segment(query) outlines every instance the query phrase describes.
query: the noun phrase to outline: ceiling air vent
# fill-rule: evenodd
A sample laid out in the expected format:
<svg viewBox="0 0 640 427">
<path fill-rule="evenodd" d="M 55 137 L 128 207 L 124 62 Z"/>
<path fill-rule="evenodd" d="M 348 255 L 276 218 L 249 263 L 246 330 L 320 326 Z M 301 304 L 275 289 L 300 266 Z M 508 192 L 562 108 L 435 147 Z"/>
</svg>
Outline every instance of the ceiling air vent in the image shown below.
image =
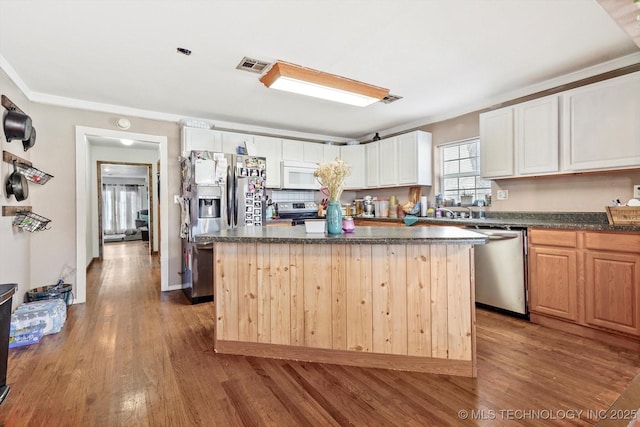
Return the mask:
<svg viewBox="0 0 640 427">
<path fill-rule="evenodd" d="M 270 63 L 253 59 L 252 58 L 244 57 L 240 62 L 236 68 L 237 69 L 256 73 L 261 74 L 267 67 L 271 65 Z"/>
<path fill-rule="evenodd" d="M 403 98 L 404 97 L 396 95 L 390 94 L 380 100 L 380 102 L 387 104 L 397 101 Z"/>
</svg>

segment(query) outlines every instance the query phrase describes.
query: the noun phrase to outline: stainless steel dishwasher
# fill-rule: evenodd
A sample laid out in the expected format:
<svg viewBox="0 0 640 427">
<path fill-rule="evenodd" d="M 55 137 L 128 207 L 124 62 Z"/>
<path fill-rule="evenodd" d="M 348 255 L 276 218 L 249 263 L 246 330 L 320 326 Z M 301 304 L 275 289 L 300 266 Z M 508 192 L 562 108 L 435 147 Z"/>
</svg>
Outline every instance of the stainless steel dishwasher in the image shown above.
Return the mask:
<svg viewBox="0 0 640 427">
<path fill-rule="evenodd" d="M 482 306 L 521 317 L 528 318 L 527 302 L 526 259 L 526 229 L 517 229 L 495 228 L 491 229 L 468 227 L 474 231 L 488 236 L 488 244 L 475 246 L 475 299 L 478 306 Z"/>
</svg>

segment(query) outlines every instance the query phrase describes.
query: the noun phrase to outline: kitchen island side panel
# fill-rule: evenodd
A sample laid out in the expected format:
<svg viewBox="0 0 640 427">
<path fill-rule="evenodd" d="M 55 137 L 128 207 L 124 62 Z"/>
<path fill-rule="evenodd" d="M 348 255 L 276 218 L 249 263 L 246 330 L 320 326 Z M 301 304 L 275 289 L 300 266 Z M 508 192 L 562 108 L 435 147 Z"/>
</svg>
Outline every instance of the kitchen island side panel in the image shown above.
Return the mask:
<svg viewBox="0 0 640 427">
<path fill-rule="evenodd" d="M 412 272 L 407 275 L 407 323 L 408 327 L 407 348 L 407 353 L 414 356 L 431 355 L 432 330 L 431 305 L 431 245 L 407 245 L 407 271 Z"/>
<path fill-rule="evenodd" d="M 333 350 L 336 355 L 335 363 L 375 366 L 431 372 L 447 372 L 459 375 L 473 376 L 474 346 L 472 273 L 473 249 L 472 245 L 423 245 L 267 244 L 216 242 L 215 258 L 216 322 L 216 351 L 240 354 L 244 351 L 248 354 L 285 358 L 290 357 L 313 361 L 327 360 Z M 407 358 L 400 364 L 398 356 Z M 289 348 L 291 352 L 289 357 L 284 349 Z"/>
<path fill-rule="evenodd" d="M 348 245 L 346 249 L 347 256 L 346 260 L 347 296 L 347 350 L 362 352 L 373 352 L 373 317 L 372 294 L 372 247 L 368 245 Z"/>
</svg>

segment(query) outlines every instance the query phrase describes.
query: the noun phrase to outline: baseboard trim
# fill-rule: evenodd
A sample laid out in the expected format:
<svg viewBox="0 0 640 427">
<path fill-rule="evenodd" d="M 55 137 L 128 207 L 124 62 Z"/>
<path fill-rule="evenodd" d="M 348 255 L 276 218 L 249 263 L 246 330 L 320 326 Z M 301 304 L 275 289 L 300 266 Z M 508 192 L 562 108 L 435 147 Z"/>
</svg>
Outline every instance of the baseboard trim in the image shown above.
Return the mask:
<svg viewBox="0 0 640 427">
<path fill-rule="evenodd" d="M 223 354 L 230 354 L 291 360 L 365 367 L 450 375 L 469 377 L 476 377 L 476 373 L 473 367 L 472 361 L 440 359 L 424 357 L 339 350 L 282 345 L 222 340 L 218 339 L 215 345 L 215 352 Z"/>
<path fill-rule="evenodd" d="M 592 339 L 616 346 L 636 351 L 640 351 L 640 338 L 622 335 L 613 332 L 603 331 L 557 319 L 532 313 L 530 313 L 530 322 L 583 337 Z"/>
</svg>

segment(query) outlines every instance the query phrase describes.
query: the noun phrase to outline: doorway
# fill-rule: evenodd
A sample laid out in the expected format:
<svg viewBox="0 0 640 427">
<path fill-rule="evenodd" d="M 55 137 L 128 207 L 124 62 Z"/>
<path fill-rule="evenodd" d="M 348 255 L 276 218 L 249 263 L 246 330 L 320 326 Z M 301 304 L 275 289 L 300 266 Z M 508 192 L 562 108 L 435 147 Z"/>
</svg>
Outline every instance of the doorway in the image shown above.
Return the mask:
<svg viewBox="0 0 640 427">
<path fill-rule="evenodd" d="M 104 259 L 104 242 L 113 242 L 140 241 L 146 245 L 148 254 L 152 254 L 154 250 L 154 211 L 153 206 L 154 196 L 152 174 L 152 164 L 127 162 L 97 161 L 97 174 L 98 228 L 99 260 Z"/>
<path fill-rule="evenodd" d="M 98 234 L 97 229 L 97 219 L 95 224 L 91 213 L 97 209 L 97 200 L 93 201 L 91 193 L 96 190 L 91 178 L 95 171 L 91 161 L 91 147 L 88 140 L 92 137 L 99 137 L 123 139 L 128 139 L 156 145 L 160 164 L 159 177 L 163 182 L 167 182 L 168 170 L 168 138 L 165 136 L 134 133 L 107 129 L 76 126 L 76 193 L 78 202 L 76 206 L 76 262 L 77 266 L 76 281 L 77 294 L 74 302 L 81 303 L 86 302 L 86 268 L 94 257 L 94 249 L 97 245 Z M 181 284 L 169 285 L 169 244 L 167 239 L 155 239 L 156 245 L 160 254 L 160 269 L 161 291 L 167 291 L 181 288 Z M 158 212 L 157 231 L 154 235 L 168 236 L 168 203 L 159 203 L 160 212 Z M 169 196 L 167 185 L 159 185 L 159 200 L 168 200 Z"/>
</svg>

